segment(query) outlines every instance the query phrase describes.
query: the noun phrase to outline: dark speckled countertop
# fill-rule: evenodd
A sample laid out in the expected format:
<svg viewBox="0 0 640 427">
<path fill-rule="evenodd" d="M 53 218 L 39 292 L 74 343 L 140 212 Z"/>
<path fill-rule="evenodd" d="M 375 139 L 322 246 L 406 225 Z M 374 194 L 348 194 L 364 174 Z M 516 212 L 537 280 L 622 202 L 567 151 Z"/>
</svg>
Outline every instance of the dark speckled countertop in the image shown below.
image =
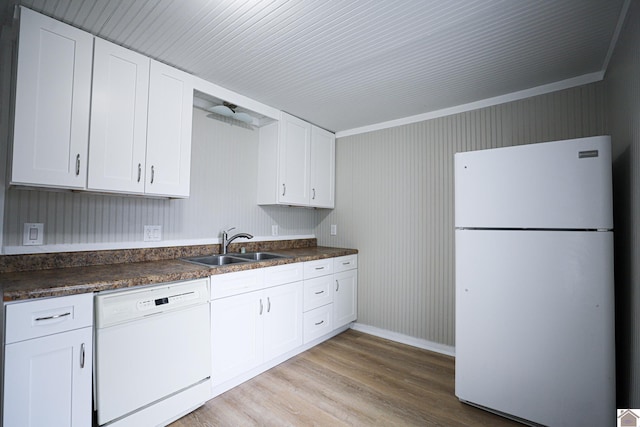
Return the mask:
<svg viewBox="0 0 640 427">
<path fill-rule="evenodd" d="M 5 302 L 35 298 L 59 296 L 124 288 L 199 278 L 212 275 L 264 267 L 356 254 L 358 250 L 316 246 L 310 247 L 261 249 L 289 256 L 290 258 L 238 264 L 216 267 L 201 266 L 178 259 L 171 259 L 82 266 L 72 266 L 64 268 L 53 268 L 28 271 L 13 271 L 0 274 L 0 284 Z M 257 250 L 251 247 L 251 251 Z"/>
</svg>

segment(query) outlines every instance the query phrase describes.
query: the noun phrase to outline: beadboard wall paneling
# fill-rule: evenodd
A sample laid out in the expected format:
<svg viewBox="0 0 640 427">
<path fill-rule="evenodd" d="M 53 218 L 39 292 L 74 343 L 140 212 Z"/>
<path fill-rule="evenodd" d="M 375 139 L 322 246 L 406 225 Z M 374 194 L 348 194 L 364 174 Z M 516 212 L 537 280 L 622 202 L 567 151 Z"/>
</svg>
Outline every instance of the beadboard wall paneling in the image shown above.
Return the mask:
<svg viewBox="0 0 640 427">
<path fill-rule="evenodd" d="M 611 128 L 613 151 L 615 254 L 616 302 L 616 320 L 618 408 L 640 408 L 640 402 L 640 54 L 640 3 L 632 0 L 625 23 L 605 77 Z"/>
<path fill-rule="evenodd" d="M 604 106 L 604 90 L 601 82 L 549 94 L 417 123 L 338 139 L 336 146 L 336 210 L 320 213 L 316 235 L 321 245 L 359 248 L 359 300 L 358 323 L 449 346 L 455 345 L 454 326 L 455 317 L 454 236 L 454 184 L 453 157 L 456 152 L 607 134 Z M 337 224 L 337 236 L 330 236 L 330 224 Z"/>
<path fill-rule="evenodd" d="M 204 111 L 194 108 L 192 147 L 191 198 L 173 200 L 111 195 L 15 189 L 9 189 L 6 194 L 6 206 L 4 246 L 22 246 L 23 222 L 45 222 L 44 245 L 68 245 L 143 242 L 143 225 L 161 225 L 163 240 L 187 241 L 193 239 L 217 239 L 222 229 L 234 226 L 240 231 L 248 232 L 256 236 L 271 236 L 271 224 L 279 224 L 279 235 L 312 235 L 317 222 L 315 210 L 272 206 L 261 207 L 256 204 L 258 147 L 258 130 L 252 130 L 207 118 Z"/>
</svg>

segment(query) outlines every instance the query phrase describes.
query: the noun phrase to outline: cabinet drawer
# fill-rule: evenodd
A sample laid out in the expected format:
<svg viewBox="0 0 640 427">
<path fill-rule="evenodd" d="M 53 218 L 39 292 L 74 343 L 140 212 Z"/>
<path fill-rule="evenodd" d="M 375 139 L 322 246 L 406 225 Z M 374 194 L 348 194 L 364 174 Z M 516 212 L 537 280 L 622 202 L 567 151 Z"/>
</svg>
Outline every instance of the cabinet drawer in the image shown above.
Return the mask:
<svg viewBox="0 0 640 427">
<path fill-rule="evenodd" d="M 333 273 L 333 258 L 328 258 L 312 261 L 304 262 L 304 279 L 307 279 L 321 276 L 331 274 Z"/>
<path fill-rule="evenodd" d="M 214 299 L 226 297 L 262 289 L 263 287 L 263 269 L 255 269 L 253 270 L 248 270 L 211 276 L 211 298 Z"/>
<path fill-rule="evenodd" d="M 333 257 L 334 267 L 334 271 L 336 273 L 357 268 L 357 254 L 352 254 L 354 255 L 350 255 L 334 258 Z"/>
<path fill-rule="evenodd" d="M 306 280 L 304 282 L 304 300 L 303 309 L 305 312 L 330 303 L 333 302 L 333 275 L 329 275 Z"/>
<path fill-rule="evenodd" d="M 303 338 L 305 344 L 330 332 L 333 330 L 333 309 L 332 304 L 328 304 L 305 313 L 303 318 L 304 326 Z"/>
<path fill-rule="evenodd" d="M 23 302 L 10 303 L 6 305 L 6 344 L 49 335 L 93 325 L 93 293 L 82 294 L 69 296 L 34 300 Z"/>
<path fill-rule="evenodd" d="M 300 281 L 303 279 L 303 263 L 292 263 L 288 264 L 264 268 L 264 283 L 265 287 L 273 286 Z"/>
</svg>

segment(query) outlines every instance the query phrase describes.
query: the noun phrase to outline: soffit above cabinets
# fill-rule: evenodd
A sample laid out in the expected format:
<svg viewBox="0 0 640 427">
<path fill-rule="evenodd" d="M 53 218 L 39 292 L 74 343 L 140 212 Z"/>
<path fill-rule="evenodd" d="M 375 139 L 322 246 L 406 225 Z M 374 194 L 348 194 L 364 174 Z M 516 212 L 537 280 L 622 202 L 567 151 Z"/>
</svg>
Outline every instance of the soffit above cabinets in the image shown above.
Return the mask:
<svg viewBox="0 0 640 427">
<path fill-rule="evenodd" d="M 603 77 L 624 14 L 631 0 L 506 1 L 502 0 L 397 0 L 385 2 L 377 0 L 354 0 L 319 2 L 300 0 L 255 1 L 211 0 L 9 0 L 2 12 L 6 22 L 15 3 L 23 5 L 195 75 L 205 80 L 279 110 L 284 110 L 326 129 L 341 131 L 439 110 L 571 79 L 596 81 Z"/>
</svg>

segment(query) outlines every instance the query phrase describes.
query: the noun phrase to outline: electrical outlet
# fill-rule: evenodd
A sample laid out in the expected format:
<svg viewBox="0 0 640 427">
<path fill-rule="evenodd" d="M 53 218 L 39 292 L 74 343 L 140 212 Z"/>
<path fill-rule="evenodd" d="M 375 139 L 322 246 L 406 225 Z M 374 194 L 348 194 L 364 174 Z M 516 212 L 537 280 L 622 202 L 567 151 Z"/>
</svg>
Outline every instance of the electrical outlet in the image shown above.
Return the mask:
<svg viewBox="0 0 640 427">
<path fill-rule="evenodd" d="M 24 223 L 23 245 L 43 245 L 43 235 L 44 223 Z"/>
<path fill-rule="evenodd" d="M 278 236 L 278 225 L 272 225 L 272 236 Z"/>
<path fill-rule="evenodd" d="M 337 225 L 335 224 L 331 224 L 330 231 L 330 235 L 334 235 L 333 236 L 337 235 Z"/>
<path fill-rule="evenodd" d="M 162 240 L 162 226 L 160 225 L 145 225 L 144 228 L 144 241 L 158 241 Z"/>
</svg>

